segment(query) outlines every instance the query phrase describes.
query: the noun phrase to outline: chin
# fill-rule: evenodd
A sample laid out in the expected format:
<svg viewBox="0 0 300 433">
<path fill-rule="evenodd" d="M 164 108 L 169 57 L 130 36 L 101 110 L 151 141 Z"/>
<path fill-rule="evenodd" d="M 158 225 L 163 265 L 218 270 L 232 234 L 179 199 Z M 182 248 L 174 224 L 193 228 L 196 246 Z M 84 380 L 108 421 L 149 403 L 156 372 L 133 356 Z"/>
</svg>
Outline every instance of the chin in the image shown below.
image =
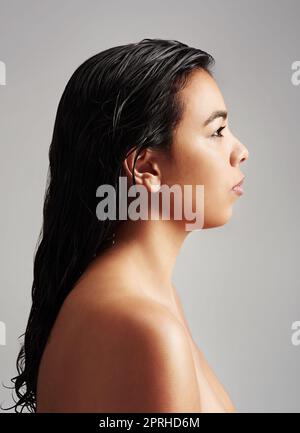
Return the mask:
<svg viewBox="0 0 300 433">
<path fill-rule="evenodd" d="M 230 207 L 225 211 L 212 214 L 214 215 L 209 215 L 205 216 L 204 221 L 203 229 L 206 229 L 220 227 L 228 223 L 231 218 L 232 214 L 232 207 Z"/>
</svg>

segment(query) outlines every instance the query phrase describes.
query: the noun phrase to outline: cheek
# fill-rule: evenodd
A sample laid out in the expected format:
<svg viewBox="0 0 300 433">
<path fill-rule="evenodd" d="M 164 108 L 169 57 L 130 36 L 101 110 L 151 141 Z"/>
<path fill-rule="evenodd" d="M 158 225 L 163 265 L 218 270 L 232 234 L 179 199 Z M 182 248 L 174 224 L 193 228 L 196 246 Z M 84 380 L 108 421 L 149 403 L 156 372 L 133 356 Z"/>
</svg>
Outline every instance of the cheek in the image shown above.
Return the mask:
<svg viewBox="0 0 300 433">
<path fill-rule="evenodd" d="M 172 162 L 168 171 L 168 181 L 173 184 L 188 185 L 205 184 L 211 174 L 209 168 L 211 164 L 209 155 L 207 155 L 207 151 L 200 150 L 200 145 L 187 143 L 186 145 L 182 145 L 176 149 Z"/>
<path fill-rule="evenodd" d="M 232 195 L 228 186 L 230 181 L 228 174 L 229 172 L 228 161 L 225 156 L 215 148 L 207 148 L 207 145 L 201 147 L 198 143 L 191 146 L 187 145 L 185 148 L 181 147 L 181 151 L 177 151 L 166 173 L 166 183 L 170 186 L 178 183 L 183 188 L 184 185 L 204 185 L 204 227 L 214 227 L 222 225 L 226 223 L 230 217 L 231 213 L 231 205 L 233 201 Z M 197 209 L 196 196 L 193 192 L 192 203 L 193 210 Z"/>
<path fill-rule="evenodd" d="M 196 145 L 191 149 L 186 148 L 186 152 L 179 155 L 174 167 L 173 177 L 180 185 L 204 185 L 204 189 L 210 194 L 217 191 L 221 192 L 222 186 L 225 181 L 226 172 L 225 168 L 224 157 L 213 149 L 207 149 L 206 147 L 200 148 L 201 147 Z"/>
<path fill-rule="evenodd" d="M 193 158 L 189 159 L 189 164 L 188 168 L 184 173 L 184 178 L 186 183 L 194 185 L 204 185 L 204 227 L 214 227 L 221 226 L 227 223 L 231 216 L 233 199 L 232 195 L 228 186 L 229 182 L 228 174 L 229 170 L 224 156 L 214 152 L 203 152 L 200 154 L 194 154 Z M 197 209 L 196 198 L 193 195 L 193 209 Z"/>
</svg>

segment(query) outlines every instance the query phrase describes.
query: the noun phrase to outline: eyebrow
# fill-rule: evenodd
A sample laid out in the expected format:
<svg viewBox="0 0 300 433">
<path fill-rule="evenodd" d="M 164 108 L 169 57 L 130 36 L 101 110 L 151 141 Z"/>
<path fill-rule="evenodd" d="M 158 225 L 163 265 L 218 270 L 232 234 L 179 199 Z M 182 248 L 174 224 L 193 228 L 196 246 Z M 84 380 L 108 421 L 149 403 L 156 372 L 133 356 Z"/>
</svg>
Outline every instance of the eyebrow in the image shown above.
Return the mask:
<svg viewBox="0 0 300 433">
<path fill-rule="evenodd" d="M 225 120 L 226 120 L 228 115 L 227 111 L 221 110 L 216 110 L 218 111 L 214 111 L 204 123 L 204 126 L 206 126 L 214 120 L 219 117 L 221 117 Z"/>
</svg>

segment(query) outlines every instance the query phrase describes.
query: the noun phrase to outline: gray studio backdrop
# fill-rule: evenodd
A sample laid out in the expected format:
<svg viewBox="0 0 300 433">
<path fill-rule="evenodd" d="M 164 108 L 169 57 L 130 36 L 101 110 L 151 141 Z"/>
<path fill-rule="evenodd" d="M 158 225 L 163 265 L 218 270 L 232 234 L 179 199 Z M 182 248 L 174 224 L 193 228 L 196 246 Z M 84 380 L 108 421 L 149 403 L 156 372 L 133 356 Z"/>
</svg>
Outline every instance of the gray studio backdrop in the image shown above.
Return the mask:
<svg viewBox="0 0 300 433">
<path fill-rule="evenodd" d="M 181 250 L 173 278 L 195 339 L 240 412 L 267 411 L 300 411 L 300 339 L 296 331 L 300 320 L 299 267 L 299 222 L 300 218 L 298 169 L 300 160 L 299 116 L 300 102 L 300 50 L 300 1 L 259 0 L 131 1 L 25 1 L 0 0 L 0 81 L 1 209 L 0 218 L 1 236 L 0 263 L 0 379 L 3 384 L 10 385 L 9 379 L 16 374 L 15 361 L 19 346 L 18 338 L 24 331 L 29 312 L 32 277 L 33 254 L 42 220 L 42 208 L 48 163 L 48 151 L 58 102 L 67 81 L 77 66 L 90 56 L 111 46 L 137 41 L 147 37 L 176 39 L 210 52 L 216 59 L 214 72 L 227 104 L 232 131 L 247 145 L 250 157 L 241 170 L 246 174 L 245 193 L 235 203 L 231 220 L 223 227 L 195 232 L 189 235 Z M 7 406 L 12 402 L 10 390 L 0 387 L 0 402 Z"/>
</svg>

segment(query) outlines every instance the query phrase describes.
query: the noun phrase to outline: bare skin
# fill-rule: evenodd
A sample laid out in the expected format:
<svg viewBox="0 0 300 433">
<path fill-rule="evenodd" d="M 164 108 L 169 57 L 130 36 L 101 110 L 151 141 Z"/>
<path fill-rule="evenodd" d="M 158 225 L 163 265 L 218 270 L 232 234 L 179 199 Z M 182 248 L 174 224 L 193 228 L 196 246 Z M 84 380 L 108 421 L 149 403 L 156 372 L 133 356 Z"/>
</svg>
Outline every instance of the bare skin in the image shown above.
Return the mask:
<svg viewBox="0 0 300 433">
<path fill-rule="evenodd" d="M 132 221 L 128 220 L 121 223 L 116 230 L 116 244 L 92 261 L 66 299 L 54 325 L 40 364 L 37 392 L 37 412 L 234 412 L 235 408 L 226 391 L 209 366 L 202 351 L 195 344 L 188 326 L 179 297 L 171 280 L 172 274 L 179 251 L 188 233 L 184 227 L 185 221 L 146 220 Z M 176 132 L 171 159 L 158 152 L 147 149 L 137 161 L 135 172 L 136 183 L 145 185 L 149 190 L 156 184 L 201 184 L 205 186 L 205 214 L 204 229 L 224 225 L 230 217 L 236 196 L 230 189 L 242 178 L 240 163 L 248 158 L 248 152 L 244 145 L 231 133 L 225 120 L 219 117 L 205 126 L 205 120 L 216 110 L 226 110 L 224 101 L 216 83 L 206 72 L 197 71 L 182 94 L 185 102 L 185 114 Z M 133 153 L 124 162 L 123 169 L 129 180 L 132 181 Z M 224 125 L 223 138 L 215 136 L 215 131 Z"/>
</svg>

